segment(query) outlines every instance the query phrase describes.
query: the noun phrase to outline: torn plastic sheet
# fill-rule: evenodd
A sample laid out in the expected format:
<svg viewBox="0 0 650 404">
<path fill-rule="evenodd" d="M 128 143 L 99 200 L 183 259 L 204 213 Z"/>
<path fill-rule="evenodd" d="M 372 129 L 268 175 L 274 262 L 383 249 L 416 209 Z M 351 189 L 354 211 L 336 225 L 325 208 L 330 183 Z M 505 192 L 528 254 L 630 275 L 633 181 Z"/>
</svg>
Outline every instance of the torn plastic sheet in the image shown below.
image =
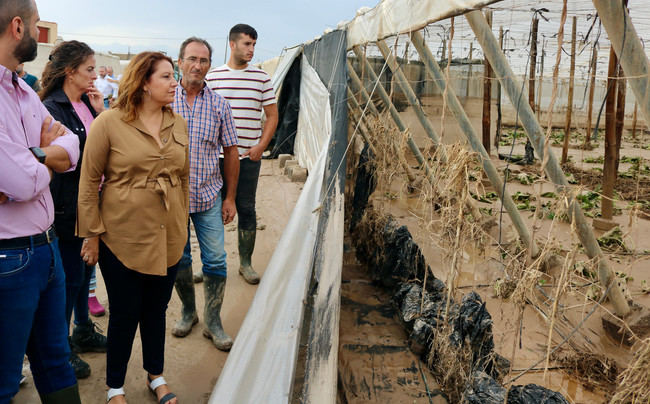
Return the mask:
<svg viewBox="0 0 650 404">
<path fill-rule="evenodd" d="M 321 205 L 321 191 L 328 148 L 324 148 L 307 180 L 286 227 L 262 278 L 255 296 L 237 336 L 209 400 L 209 404 L 224 403 L 250 404 L 267 403 L 287 403 L 291 389 L 297 354 L 297 348 L 304 307 L 303 302 L 311 274 L 313 256 Z"/>
<path fill-rule="evenodd" d="M 329 100 L 330 94 L 318 75 L 303 54 L 302 63 L 302 71 L 300 87 L 300 105 L 297 132 L 294 145 L 294 153 L 300 166 L 307 169 L 311 173 L 320 153 L 326 146 L 331 133 L 332 122 L 331 111 Z"/>
<path fill-rule="evenodd" d="M 281 89 L 282 84 L 286 76 L 294 61 L 302 51 L 302 46 L 298 46 L 293 48 L 287 49 L 285 53 L 280 57 L 280 60 L 272 76 L 271 80 L 273 88 L 276 90 L 276 97 L 279 96 Z"/>
<path fill-rule="evenodd" d="M 340 27 L 347 30 L 347 45 L 349 50 L 356 45 L 361 45 L 394 35 L 418 30 L 431 23 L 483 7 L 500 0 L 383 0 L 378 5 L 364 13 L 358 15 L 351 21 Z"/>
</svg>

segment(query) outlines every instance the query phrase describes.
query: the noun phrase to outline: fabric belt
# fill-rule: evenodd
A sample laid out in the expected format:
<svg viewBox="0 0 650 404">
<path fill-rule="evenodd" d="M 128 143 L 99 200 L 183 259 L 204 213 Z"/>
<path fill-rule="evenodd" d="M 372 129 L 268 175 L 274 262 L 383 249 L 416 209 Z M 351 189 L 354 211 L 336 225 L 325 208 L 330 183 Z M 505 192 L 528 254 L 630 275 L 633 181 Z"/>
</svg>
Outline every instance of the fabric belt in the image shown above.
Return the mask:
<svg viewBox="0 0 650 404">
<path fill-rule="evenodd" d="M 49 229 L 42 233 L 36 235 L 30 236 L 20 237 L 9 239 L 0 240 L 0 250 L 8 250 L 21 249 L 35 247 L 43 245 L 48 244 L 55 240 L 56 234 L 53 225 Z"/>
</svg>

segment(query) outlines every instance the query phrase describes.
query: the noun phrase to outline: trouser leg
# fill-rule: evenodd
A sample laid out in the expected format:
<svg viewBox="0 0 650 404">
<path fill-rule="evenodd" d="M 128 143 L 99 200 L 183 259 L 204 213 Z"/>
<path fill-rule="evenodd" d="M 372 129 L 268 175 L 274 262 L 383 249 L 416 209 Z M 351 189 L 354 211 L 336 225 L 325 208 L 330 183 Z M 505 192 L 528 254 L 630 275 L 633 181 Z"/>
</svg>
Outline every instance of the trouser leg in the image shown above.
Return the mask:
<svg viewBox="0 0 650 404">
<path fill-rule="evenodd" d="M 41 289 L 39 302 L 33 317 L 33 323 L 26 351 L 36 387 L 41 395 L 58 391 L 76 384 L 76 379 L 72 368 L 68 360 L 70 354 L 68 340 L 68 327 L 65 315 L 65 277 L 57 241 L 56 240 L 49 244 L 35 249 L 45 248 L 49 249 L 50 259 L 42 277 L 39 281 Z"/>
<path fill-rule="evenodd" d="M 125 267 L 104 243 L 100 241 L 99 262 L 106 288 L 110 307 L 110 311 L 107 338 L 107 354 L 106 383 L 111 388 L 119 388 L 123 386 L 132 349 L 133 342 L 138 323 L 141 317 L 143 294 L 143 287 L 137 273 Z"/>
<path fill-rule="evenodd" d="M 173 288 L 177 272 L 177 265 L 168 268 L 166 276 L 161 276 L 138 274 L 142 280 L 142 287 L 143 301 L 140 320 L 140 332 L 142 343 L 143 365 L 144 369 L 149 373 L 153 375 L 163 374 L 164 362 L 165 328 L 166 324 L 166 312 Z"/>
</svg>

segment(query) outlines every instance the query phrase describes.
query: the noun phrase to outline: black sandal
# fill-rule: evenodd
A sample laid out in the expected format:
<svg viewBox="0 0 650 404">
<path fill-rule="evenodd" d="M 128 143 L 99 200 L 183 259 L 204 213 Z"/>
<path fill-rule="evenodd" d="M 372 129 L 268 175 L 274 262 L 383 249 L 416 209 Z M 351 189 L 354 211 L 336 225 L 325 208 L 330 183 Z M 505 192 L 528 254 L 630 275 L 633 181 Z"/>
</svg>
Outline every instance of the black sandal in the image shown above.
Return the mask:
<svg viewBox="0 0 650 404">
<path fill-rule="evenodd" d="M 147 374 L 148 386 L 152 394 L 156 396 L 155 390 L 159 387 L 167 384 L 163 376 L 161 376 L 154 379 L 150 379 L 149 375 Z M 173 399 L 177 397 L 175 394 L 170 392 L 162 397 L 159 401 L 159 404 L 166 404 Z"/>
</svg>

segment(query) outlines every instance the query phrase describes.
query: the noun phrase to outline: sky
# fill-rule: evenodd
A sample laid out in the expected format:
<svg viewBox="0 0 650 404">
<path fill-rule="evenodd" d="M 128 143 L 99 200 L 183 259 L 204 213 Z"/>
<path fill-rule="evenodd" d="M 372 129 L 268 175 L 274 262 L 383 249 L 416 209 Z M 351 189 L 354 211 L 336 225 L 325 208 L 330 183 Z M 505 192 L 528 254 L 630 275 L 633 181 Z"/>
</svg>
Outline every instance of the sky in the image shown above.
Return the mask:
<svg viewBox="0 0 650 404">
<path fill-rule="evenodd" d="M 147 50 L 164 51 L 173 58 L 177 57 L 179 45 L 188 36 L 197 36 L 207 39 L 213 47 L 213 66 L 223 63 L 228 31 L 236 23 L 245 23 L 254 27 L 259 34 L 253 62 L 260 62 L 280 55 L 283 49 L 306 42 L 320 35 L 328 28 L 335 28 L 340 21 L 352 19 L 358 9 L 364 6 L 374 7 L 379 0 L 328 0 L 324 1 L 302 0 L 265 1 L 251 0 L 212 1 L 204 0 L 176 1 L 166 0 L 118 0 L 112 1 L 86 0 L 36 0 L 41 20 L 57 22 L 59 36 L 66 40 L 74 39 L 86 42 L 96 51 L 126 53 L 130 47 L 131 54 Z"/>
</svg>

